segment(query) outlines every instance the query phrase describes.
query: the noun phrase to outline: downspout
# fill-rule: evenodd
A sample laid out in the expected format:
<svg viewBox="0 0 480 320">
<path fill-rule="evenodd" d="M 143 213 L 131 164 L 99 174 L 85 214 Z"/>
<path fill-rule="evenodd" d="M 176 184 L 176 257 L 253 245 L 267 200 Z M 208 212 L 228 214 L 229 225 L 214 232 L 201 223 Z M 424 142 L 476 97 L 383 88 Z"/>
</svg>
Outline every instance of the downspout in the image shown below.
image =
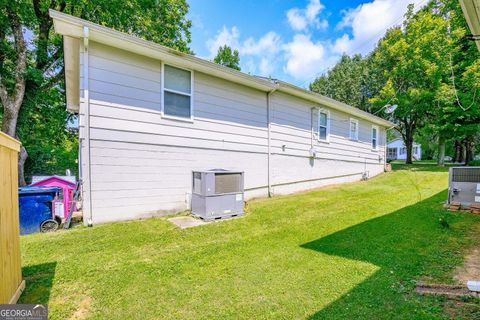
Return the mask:
<svg viewBox="0 0 480 320">
<path fill-rule="evenodd" d="M 318 107 L 312 107 L 311 110 L 311 142 L 310 155 L 311 157 L 314 149 L 314 113 L 317 108 Z"/>
<path fill-rule="evenodd" d="M 90 110 L 89 87 L 89 28 L 84 26 L 83 31 L 83 36 L 84 48 L 83 63 L 84 71 L 83 69 L 84 91 L 85 117 L 85 139 L 87 151 L 87 157 L 88 165 L 86 169 L 88 178 L 88 196 L 89 202 L 88 206 L 89 212 L 89 216 L 87 221 L 87 225 L 91 227 L 93 223 L 93 215 L 92 194 L 91 171 L 91 167 L 90 124 Z"/>
<path fill-rule="evenodd" d="M 394 128 L 394 126 L 393 126 L 389 128 L 386 128 L 385 130 L 384 147 L 384 172 L 386 171 L 387 163 L 387 158 L 388 152 L 387 154 L 388 149 L 387 138 L 387 134 L 388 130 L 390 130 Z"/>
<path fill-rule="evenodd" d="M 268 151 L 267 160 L 267 172 L 268 192 L 268 197 L 272 197 L 272 187 L 271 166 L 271 112 L 271 104 L 270 97 L 278 88 L 278 83 L 274 81 L 275 87 L 275 88 L 268 92 L 267 95 L 267 134 L 268 140 L 267 147 Z"/>
</svg>

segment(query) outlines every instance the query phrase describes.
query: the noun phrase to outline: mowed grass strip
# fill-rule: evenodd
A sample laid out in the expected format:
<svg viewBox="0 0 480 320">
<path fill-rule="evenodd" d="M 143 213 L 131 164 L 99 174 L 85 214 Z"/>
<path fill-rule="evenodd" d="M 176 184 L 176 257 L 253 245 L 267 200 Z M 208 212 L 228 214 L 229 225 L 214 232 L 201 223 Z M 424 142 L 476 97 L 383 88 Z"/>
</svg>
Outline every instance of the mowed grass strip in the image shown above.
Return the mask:
<svg viewBox="0 0 480 320">
<path fill-rule="evenodd" d="M 27 288 L 21 299 L 21 303 L 48 303 L 51 319 L 79 318 L 92 319 L 137 318 L 150 319 L 445 319 L 443 298 L 418 296 L 413 291 L 416 279 L 427 278 L 433 281 L 450 282 L 454 267 L 462 262 L 463 252 L 473 244 L 469 235 L 474 225 L 480 223 L 480 217 L 461 213 L 448 213 L 441 208 L 446 198 L 447 171 L 424 163 L 419 166 L 396 166 L 394 171 L 366 181 L 329 187 L 299 194 L 249 201 L 246 217 L 183 230 L 178 229 L 163 218 L 111 224 L 22 237 L 23 272 L 27 282 Z M 451 225 L 449 229 L 442 228 L 437 220 L 445 216 Z"/>
</svg>

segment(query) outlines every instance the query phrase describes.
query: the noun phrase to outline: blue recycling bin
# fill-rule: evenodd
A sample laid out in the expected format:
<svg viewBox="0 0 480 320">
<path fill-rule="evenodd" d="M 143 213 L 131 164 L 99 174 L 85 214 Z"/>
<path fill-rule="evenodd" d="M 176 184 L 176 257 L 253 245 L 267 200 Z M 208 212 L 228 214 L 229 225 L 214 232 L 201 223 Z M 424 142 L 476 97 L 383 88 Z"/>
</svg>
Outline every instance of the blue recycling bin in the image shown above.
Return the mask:
<svg viewBox="0 0 480 320">
<path fill-rule="evenodd" d="M 58 187 L 24 187 L 19 189 L 19 212 L 20 234 L 24 235 L 40 231 L 41 224 L 47 220 L 51 220 L 54 218 L 52 212 L 52 201 L 60 190 Z"/>
</svg>

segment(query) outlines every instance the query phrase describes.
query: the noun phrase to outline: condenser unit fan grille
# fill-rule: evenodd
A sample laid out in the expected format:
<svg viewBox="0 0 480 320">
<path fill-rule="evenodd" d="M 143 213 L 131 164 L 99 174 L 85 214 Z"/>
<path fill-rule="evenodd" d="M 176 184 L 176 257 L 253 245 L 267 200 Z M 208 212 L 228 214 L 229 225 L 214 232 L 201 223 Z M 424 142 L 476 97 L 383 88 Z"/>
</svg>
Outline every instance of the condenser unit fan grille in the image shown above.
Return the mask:
<svg viewBox="0 0 480 320">
<path fill-rule="evenodd" d="M 467 182 L 480 183 L 480 168 L 454 168 L 452 171 L 452 182 Z"/>
<path fill-rule="evenodd" d="M 242 192 L 242 173 L 215 173 L 215 194 L 235 193 Z"/>
</svg>

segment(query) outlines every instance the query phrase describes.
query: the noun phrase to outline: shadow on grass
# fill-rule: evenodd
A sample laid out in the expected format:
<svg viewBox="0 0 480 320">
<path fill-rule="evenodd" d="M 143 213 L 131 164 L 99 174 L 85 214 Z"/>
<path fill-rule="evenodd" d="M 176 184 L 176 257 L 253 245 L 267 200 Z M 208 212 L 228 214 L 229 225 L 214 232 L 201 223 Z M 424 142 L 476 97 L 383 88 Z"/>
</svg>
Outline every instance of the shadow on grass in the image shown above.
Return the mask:
<svg viewBox="0 0 480 320">
<path fill-rule="evenodd" d="M 447 213 L 439 207 L 439 203 L 446 198 L 446 190 L 427 199 L 384 216 L 372 219 L 303 245 L 301 247 L 327 254 L 370 263 L 380 267 L 380 269 L 333 303 L 313 315 L 308 319 L 405 319 L 408 315 L 409 319 L 425 318 L 442 313 L 438 303 L 425 304 L 425 299 L 413 294 L 416 279 L 422 276 L 445 277 L 459 260 L 459 250 L 454 246 L 459 243 L 450 241 L 451 237 L 462 231 L 460 226 L 444 230 L 437 221 L 441 215 L 447 215 L 447 219 L 452 223 L 459 220 L 461 216 Z M 349 278 L 347 273 L 342 281 Z"/>
<path fill-rule="evenodd" d="M 50 294 L 55 274 L 56 266 L 57 262 L 50 262 L 41 264 L 28 266 L 22 268 L 22 273 L 26 283 L 26 287 L 20 299 L 20 303 L 43 304 L 48 304 L 50 299 Z"/>
</svg>

